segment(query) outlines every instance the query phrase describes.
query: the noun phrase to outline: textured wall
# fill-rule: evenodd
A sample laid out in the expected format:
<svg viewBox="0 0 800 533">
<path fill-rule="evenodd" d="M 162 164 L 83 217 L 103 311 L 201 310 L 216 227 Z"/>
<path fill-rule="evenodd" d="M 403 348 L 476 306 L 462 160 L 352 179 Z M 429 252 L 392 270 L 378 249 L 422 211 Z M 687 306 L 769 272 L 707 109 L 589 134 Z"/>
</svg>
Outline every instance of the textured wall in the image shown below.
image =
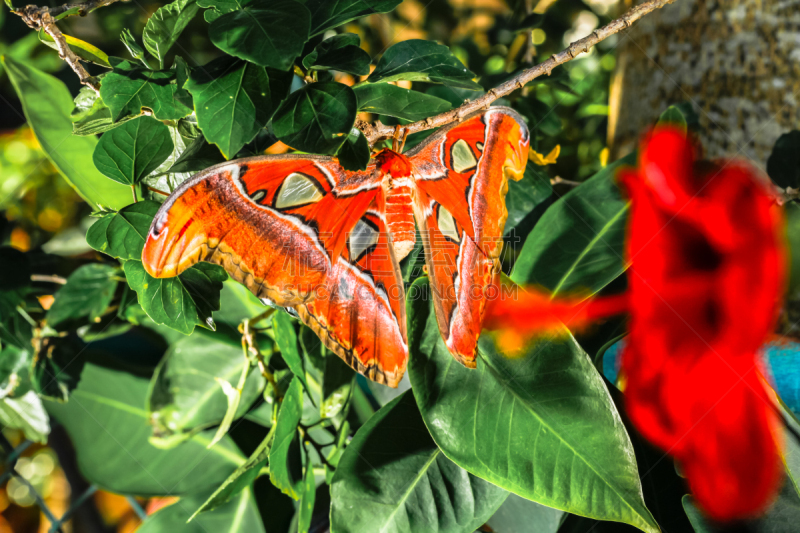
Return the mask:
<svg viewBox="0 0 800 533">
<path fill-rule="evenodd" d="M 675 0 L 675 3 L 644 18 L 632 27 L 629 34 L 621 37 L 618 67 L 612 86 L 609 136 L 613 156 L 623 155 L 631 150 L 639 133 L 656 119 L 669 104 L 691 101 L 699 116 L 707 157 L 741 154 L 763 167 L 779 134 L 800 127 L 800 0 Z"/>
</svg>

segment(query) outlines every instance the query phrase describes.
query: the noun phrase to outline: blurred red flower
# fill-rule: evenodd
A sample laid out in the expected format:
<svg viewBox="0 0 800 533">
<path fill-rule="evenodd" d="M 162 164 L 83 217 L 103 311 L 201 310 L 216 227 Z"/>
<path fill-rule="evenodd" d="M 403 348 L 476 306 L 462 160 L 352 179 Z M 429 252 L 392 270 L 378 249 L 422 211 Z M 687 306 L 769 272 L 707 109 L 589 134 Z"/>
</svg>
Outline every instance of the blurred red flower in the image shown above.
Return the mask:
<svg viewBox="0 0 800 533">
<path fill-rule="evenodd" d="M 780 426 L 774 399 L 760 371 L 760 347 L 773 332 L 784 288 L 785 271 L 781 216 L 770 195 L 769 185 L 744 163 L 730 161 L 717 164 L 696 160 L 695 146 L 683 131 L 670 127 L 658 127 L 641 143 L 638 167 L 619 173 L 632 201 L 627 240 L 627 253 L 630 266 L 628 296 L 601 297 L 588 302 L 556 298 L 524 302 L 497 301 L 486 310 L 488 327 L 507 327 L 498 318 L 508 321 L 510 312 L 521 312 L 519 316 L 557 318 L 574 327 L 619 311 L 625 301 L 630 315 L 629 335 L 621 365 L 627 412 L 640 432 L 679 461 L 694 495 L 710 517 L 724 522 L 761 514 L 774 497 L 781 483 Z M 524 325 L 529 331 L 549 328 L 552 323 L 533 320 Z"/>
</svg>

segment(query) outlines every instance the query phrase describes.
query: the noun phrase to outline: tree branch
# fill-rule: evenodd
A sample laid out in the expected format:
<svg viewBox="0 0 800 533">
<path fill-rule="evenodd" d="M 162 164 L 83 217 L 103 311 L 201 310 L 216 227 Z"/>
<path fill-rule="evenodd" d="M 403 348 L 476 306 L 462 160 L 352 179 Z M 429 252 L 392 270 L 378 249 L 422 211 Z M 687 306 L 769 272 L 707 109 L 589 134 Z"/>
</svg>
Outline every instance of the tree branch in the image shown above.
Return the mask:
<svg viewBox="0 0 800 533">
<path fill-rule="evenodd" d="M 570 46 L 541 63 L 520 73 L 497 87 L 491 89 L 485 94 L 475 100 L 466 102 L 458 108 L 403 126 L 408 134 L 443 126 L 460 120 L 479 110 L 488 108 L 495 100 L 523 87 L 536 78 L 544 74 L 549 75 L 554 68 L 571 60 L 610 36 L 629 27 L 637 20 L 653 11 L 673 2 L 675 0 L 649 0 L 634 7 L 621 17 L 613 21 L 584 38 L 574 42 Z M 356 125 L 364 134 L 371 145 L 380 140 L 392 137 L 395 131 L 394 126 L 383 125 L 379 120 L 374 125 L 359 121 Z"/>
<path fill-rule="evenodd" d="M 64 60 L 78 76 L 82 84 L 92 88 L 99 96 L 99 83 L 91 77 L 80 62 L 80 58 L 70 49 L 63 35 L 54 22 L 58 19 L 74 15 L 83 16 L 101 7 L 114 3 L 119 0 L 90 0 L 86 3 L 74 4 L 65 4 L 52 8 L 29 5 L 14 11 L 31 28 L 38 31 L 42 29 L 53 39 L 60 58 Z"/>
</svg>

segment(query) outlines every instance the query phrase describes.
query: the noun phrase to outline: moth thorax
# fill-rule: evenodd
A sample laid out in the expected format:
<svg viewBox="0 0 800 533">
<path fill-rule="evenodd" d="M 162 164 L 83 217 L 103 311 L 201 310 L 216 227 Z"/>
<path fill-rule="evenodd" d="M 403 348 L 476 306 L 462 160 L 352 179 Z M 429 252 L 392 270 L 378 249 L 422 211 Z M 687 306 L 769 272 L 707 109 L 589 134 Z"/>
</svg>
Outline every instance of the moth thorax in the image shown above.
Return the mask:
<svg viewBox="0 0 800 533">
<path fill-rule="evenodd" d="M 404 257 L 413 249 L 415 242 L 415 230 L 413 212 L 413 183 L 409 177 L 394 180 L 390 175 L 386 175 L 383 183 L 385 218 L 387 228 L 391 235 L 396 257 L 399 262 Z"/>
</svg>

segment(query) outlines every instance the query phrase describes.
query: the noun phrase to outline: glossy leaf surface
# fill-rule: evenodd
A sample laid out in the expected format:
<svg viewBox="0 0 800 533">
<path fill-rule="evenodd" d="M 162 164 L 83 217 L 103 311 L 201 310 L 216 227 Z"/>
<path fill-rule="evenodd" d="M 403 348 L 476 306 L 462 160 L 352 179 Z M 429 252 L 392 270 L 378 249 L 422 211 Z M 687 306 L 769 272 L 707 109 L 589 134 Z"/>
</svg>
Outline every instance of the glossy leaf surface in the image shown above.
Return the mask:
<svg viewBox="0 0 800 533">
<path fill-rule="evenodd" d="M 488 336 L 480 340 L 477 368 L 472 371 L 458 364 L 449 353 L 439 333 L 433 309 L 425 297 L 416 297 L 408 301 L 410 359 L 409 372 L 414 393 L 422 415 L 435 441 L 448 457 L 463 468 L 517 494 L 548 506 L 585 516 L 628 523 L 648 532 L 659 530 L 645 505 L 631 443 L 605 385 L 586 354 L 568 333 L 559 338 L 543 338 L 524 352 L 512 358 L 498 353 Z M 427 289 L 427 279 L 421 277 L 408 293 L 423 295 Z"/>
<path fill-rule="evenodd" d="M 434 96 L 389 84 L 382 83 L 360 85 L 354 89 L 358 100 L 358 110 L 390 116 L 412 121 L 420 120 L 451 109 L 451 104 L 445 100 Z"/>
<path fill-rule="evenodd" d="M 628 204 L 615 182 L 615 173 L 619 168 L 635 163 L 635 153 L 605 168 L 588 180 L 565 195 L 549 207 L 527 238 L 511 275 L 512 280 L 521 285 L 537 285 L 550 290 L 554 294 L 574 292 L 593 294 L 624 272 L 627 266 L 624 256 L 624 242 L 628 209 Z"/>
<path fill-rule="evenodd" d="M 148 384 L 147 380 L 124 372 L 87 363 L 81 377 L 81 382 L 66 404 L 50 401 L 45 402 L 47 409 L 66 429 L 78 453 L 78 465 L 86 479 L 107 490 L 123 494 L 148 495 L 177 495 L 204 490 L 211 490 L 224 480 L 228 473 L 244 462 L 244 458 L 230 439 L 226 438 L 211 450 L 205 449 L 211 438 L 211 433 L 200 433 L 174 449 L 164 450 L 153 447 L 148 441 L 150 429 L 144 405 Z"/>
<path fill-rule="evenodd" d="M 331 532 L 336 533 L 370 531 L 415 532 L 420 531 L 441 532 L 472 532 L 493 514 L 508 496 L 508 492 L 467 472 L 448 459 L 436 445 L 427 430 L 411 393 L 407 391 L 381 409 L 358 431 L 339 462 L 331 488 L 332 497 Z"/>
<path fill-rule="evenodd" d="M 482 90 L 481 86 L 472 80 L 476 75 L 468 70 L 452 53 L 449 48 L 431 41 L 412 39 L 395 44 L 385 51 L 373 72 L 368 79 L 369 83 L 385 82 L 403 80 L 440 83 L 454 87 L 475 90 Z"/>
<path fill-rule="evenodd" d="M 142 116 L 104 134 L 101 138 L 93 154 L 93 161 L 98 170 L 111 179 L 123 184 L 130 185 L 138 183 L 146 176 L 158 168 L 171 154 L 174 147 L 168 127 L 160 121 L 148 116 Z"/>
</svg>

